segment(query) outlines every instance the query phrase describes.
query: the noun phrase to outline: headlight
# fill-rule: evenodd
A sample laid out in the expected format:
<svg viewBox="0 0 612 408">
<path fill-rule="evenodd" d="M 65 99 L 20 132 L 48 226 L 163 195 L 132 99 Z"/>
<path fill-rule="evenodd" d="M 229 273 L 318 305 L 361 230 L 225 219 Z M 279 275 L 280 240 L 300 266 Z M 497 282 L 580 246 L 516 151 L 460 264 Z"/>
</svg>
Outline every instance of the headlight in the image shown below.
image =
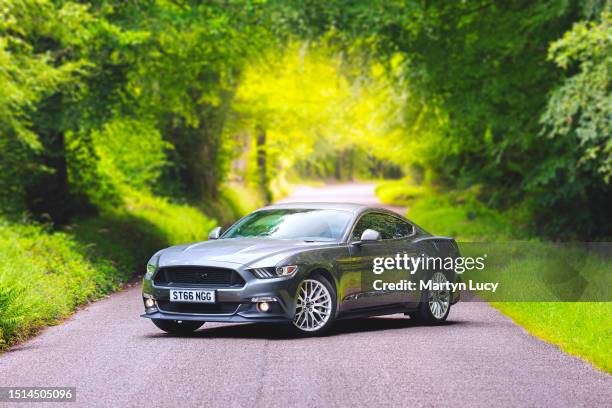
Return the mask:
<svg viewBox="0 0 612 408">
<path fill-rule="evenodd" d="M 275 278 L 280 277 L 290 277 L 296 274 L 299 266 L 293 265 L 288 265 L 286 266 L 266 268 L 254 268 L 249 270 L 258 278 L 263 279 Z"/>
<path fill-rule="evenodd" d="M 279 277 L 284 276 L 290 276 L 294 275 L 297 271 L 298 270 L 298 266 L 294 265 L 290 265 L 286 266 L 278 267 L 276 269 L 276 273 Z"/>
</svg>

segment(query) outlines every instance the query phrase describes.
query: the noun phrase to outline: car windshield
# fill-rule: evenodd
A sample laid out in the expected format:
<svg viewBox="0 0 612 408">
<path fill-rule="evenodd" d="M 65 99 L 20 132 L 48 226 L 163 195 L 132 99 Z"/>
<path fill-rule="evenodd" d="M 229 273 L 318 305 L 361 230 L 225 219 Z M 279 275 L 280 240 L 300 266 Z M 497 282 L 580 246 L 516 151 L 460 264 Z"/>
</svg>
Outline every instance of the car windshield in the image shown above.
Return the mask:
<svg viewBox="0 0 612 408">
<path fill-rule="evenodd" d="M 252 213 L 233 226 L 221 238 L 264 237 L 279 239 L 296 239 L 308 241 L 339 241 L 347 227 L 353 214 L 347 211 L 324 209 L 272 209 L 259 211 Z"/>
</svg>

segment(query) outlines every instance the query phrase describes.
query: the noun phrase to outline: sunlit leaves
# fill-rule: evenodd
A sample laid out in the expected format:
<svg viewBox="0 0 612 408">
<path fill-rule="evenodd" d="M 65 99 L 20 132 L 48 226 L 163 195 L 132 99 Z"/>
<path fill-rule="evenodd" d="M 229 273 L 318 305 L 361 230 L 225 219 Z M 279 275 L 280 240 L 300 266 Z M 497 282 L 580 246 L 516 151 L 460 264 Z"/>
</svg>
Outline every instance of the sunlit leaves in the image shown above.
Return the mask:
<svg viewBox="0 0 612 408">
<path fill-rule="evenodd" d="M 403 162 L 401 145 L 405 139 L 401 137 L 404 99 L 395 90 L 387 74 L 380 65 L 369 66 L 368 62 L 352 72 L 337 51 L 323 42 L 313 43 L 293 43 L 281 52 L 270 52 L 262 63 L 249 67 L 237 92 L 234 109 L 238 111 L 243 128 L 252 129 L 256 126 L 264 126 L 268 134 L 268 152 L 280 168 L 289 168 L 300 162 L 316 167 L 325 165 L 328 159 L 335 159 L 341 152 L 352 149 L 399 163 Z"/>
</svg>

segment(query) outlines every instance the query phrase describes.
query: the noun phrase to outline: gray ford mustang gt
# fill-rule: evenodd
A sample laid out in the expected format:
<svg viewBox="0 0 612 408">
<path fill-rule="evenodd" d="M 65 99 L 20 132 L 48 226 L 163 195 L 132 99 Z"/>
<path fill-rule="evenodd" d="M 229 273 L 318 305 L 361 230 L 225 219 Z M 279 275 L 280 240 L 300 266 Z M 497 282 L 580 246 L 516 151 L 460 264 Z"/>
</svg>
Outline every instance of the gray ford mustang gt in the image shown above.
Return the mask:
<svg viewBox="0 0 612 408">
<path fill-rule="evenodd" d="M 170 247 L 158 252 L 149 260 L 143 282 L 144 317 L 148 318 L 163 331 L 178 334 L 193 332 L 206 322 L 248 322 L 289 323 L 301 334 L 320 334 L 328 330 L 336 319 L 403 313 L 422 323 L 433 324 L 446 320 L 451 307 L 459 298 L 459 294 L 443 288 L 403 291 L 374 289 L 371 281 L 380 278 L 395 281 L 455 282 L 458 277 L 453 271 L 416 271 L 412 273 L 399 269 L 379 275 L 373 274 L 373 261 L 377 258 L 396 258 L 405 255 L 414 256 L 459 257 L 457 245 L 453 239 L 433 236 L 406 219 L 387 210 L 348 203 L 292 203 L 264 207 L 242 218 L 223 233 L 219 227 L 211 231 L 208 241 Z"/>
</svg>

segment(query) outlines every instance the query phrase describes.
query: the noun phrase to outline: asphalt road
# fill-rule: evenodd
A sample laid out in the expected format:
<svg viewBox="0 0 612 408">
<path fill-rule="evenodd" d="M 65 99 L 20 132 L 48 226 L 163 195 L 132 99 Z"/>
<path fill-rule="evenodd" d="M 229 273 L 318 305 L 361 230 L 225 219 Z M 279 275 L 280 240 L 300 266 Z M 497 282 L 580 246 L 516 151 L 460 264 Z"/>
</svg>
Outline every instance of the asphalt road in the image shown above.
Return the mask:
<svg viewBox="0 0 612 408">
<path fill-rule="evenodd" d="M 147 320 L 138 317 L 142 310 L 139 287 L 134 287 L 88 306 L 61 325 L 45 329 L 42 334 L 0 356 L 0 386 L 76 386 L 78 402 L 64 404 L 69 407 L 116 406 L 228 407 L 309 406 L 496 406 L 519 407 L 612 406 L 612 376 L 592 368 L 589 364 L 531 336 L 485 303 L 459 303 L 452 308 L 448 324 L 436 327 L 417 327 L 402 315 L 339 322 L 332 334 L 322 338 L 292 339 L 283 328 L 261 325 L 207 324 L 191 337 L 175 337 L 161 333 Z M 299 188 L 293 198 L 299 200 L 321 200 L 375 202 L 372 185 L 339 185 L 315 189 Z"/>
</svg>

